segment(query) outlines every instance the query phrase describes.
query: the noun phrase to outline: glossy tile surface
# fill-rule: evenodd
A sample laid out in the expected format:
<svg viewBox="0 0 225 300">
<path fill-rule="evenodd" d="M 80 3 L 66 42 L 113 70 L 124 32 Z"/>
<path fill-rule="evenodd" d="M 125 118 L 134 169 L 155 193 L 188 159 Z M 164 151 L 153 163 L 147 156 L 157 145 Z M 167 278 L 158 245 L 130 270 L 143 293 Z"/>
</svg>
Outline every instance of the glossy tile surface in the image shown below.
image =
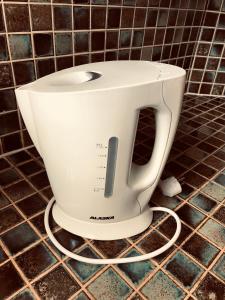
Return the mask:
<svg viewBox="0 0 225 300">
<path fill-rule="evenodd" d="M 7 284 L 0 286 L 0 299 L 60 299 L 82 300 L 93 299 L 116 299 L 145 300 L 149 299 L 170 300 L 194 300 L 224 299 L 225 273 L 225 248 L 225 194 L 224 179 L 225 157 L 225 136 L 224 119 L 225 99 L 185 95 L 182 112 L 175 139 L 168 161 L 162 176 L 166 177 L 176 174 L 182 185 L 182 193 L 172 198 L 163 196 L 158 189 L 152 194 L 150 206 L 163 206 L 176 210 L 182 221 L 182 228 L 180 236 L 174 246 L 161 255 L 150 260 L 134 263 L 111 266 L 90 265 L 73 260 L 60 253 L 52 244 L 46 235 L 43 220 L 45 207 L 52 196 L 52 193 L 42 160 L 34 147 L 0 158 L 0 274 L 1 282 L 8 279 Z M 164 213 L 154 213 L 152 225 L 142 233 L 130 238 L 113 241 L 102 241 L 88 240 L 61 229 L 50 216 L 50 224 L 56 238 L 68 249 L 83 256 L 99 258 L 120 256 L 121 257 L 134 256 L 152 251 L 165 244 L 174 234 L 176 225 L 173 219 Z M 148 161 L 154 138 L 153 116 L 151 110 L 141 110 L 133 160 L 140 165 Z M 1 107 L 7 110 L 15 107 L 13 94 L 9 92 L 2 95 L 9 100 L 9 107 L 4 100 Z M 92 56 L 97 60 L 99 56 Z M 134 7 L 129 4 L 127 8 Z"/>
</svg>

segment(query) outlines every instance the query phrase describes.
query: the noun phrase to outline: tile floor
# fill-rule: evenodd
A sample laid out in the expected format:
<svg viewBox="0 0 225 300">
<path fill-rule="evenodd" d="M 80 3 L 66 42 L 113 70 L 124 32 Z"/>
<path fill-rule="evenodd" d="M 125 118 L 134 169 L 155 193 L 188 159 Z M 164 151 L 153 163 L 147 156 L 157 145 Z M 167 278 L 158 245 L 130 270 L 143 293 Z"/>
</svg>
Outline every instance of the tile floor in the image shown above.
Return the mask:
<svg viewBox="0 0 225 300">
<path fill-rule="evenodd" d="M 173 147 L 163 176 L 176 175 L 182 183 L 183 191 L 178 196 L 171 198 L 163 197 L 157 190 L 151 200 L 152 205 L 160 205 L 175 209 L 182 221 L 182 231 L 176 245 L 163 254 L 152 260 L 131 264 L 101 266 L 84 264 L 67 258 L 53 247 L 46 235 L 43 224 L 43 211 L 52 194 L 42 161 L 34 148 L 11 155 L 0 159 L 0 299 L 77 299 L 81 300 L 90 299 L 106 300 L 127 299 L 137 300 L 142 299 L 172 300 L 181 299 L 225 299 L 225 160 L 225 99 L 185 95 L 182 114 Z M 93 257 L 131 256 L 151 251 L 164 244 L 173 235 L 175 225 L 171 217 L 159 213 L 154 216 L 153 223 L 143 234 L 127 239 L 107 242 L 87 240 L 69 233 L 59 228 L 52 219 L 51 224 L 57 238 L 64 246 L 85 256 Z M 147 161 L 154 130 L 150 126 L 152 116 L 150 110 L 144 110 L 141 115 L 135 150 L 134 160 L 141 164 Z"/>
</svg>

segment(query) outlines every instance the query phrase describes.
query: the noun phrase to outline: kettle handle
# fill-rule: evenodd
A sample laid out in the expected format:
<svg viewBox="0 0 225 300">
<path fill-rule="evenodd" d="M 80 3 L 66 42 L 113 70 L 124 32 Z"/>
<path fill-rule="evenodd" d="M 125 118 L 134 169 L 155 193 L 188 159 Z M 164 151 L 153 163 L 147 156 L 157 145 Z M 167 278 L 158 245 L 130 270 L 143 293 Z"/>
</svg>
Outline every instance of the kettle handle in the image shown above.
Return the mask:
<svg viewBox="0 0 225 300">
<path fill-rule="evenodd" d="M 173 138 L 176 128 L 176 124 L 172 124 L 172 117 L 172 113 L 169 108 L 163 100 L 160 106 L 156 108 L 156 133 L 154 146 L 151 158 L 149 162 L 143 166 L 139 166 L 133 163 L 131 169 L 129 180 L 129 185 L 135 190 L 142 191 L 153 185 L 157 179 L 161 172 L 160 172 L 164 165 L 165 160 L 166 160 L 173 142 Z M 178 122 L 173 122 L 174 123 Z"/>
</svg>

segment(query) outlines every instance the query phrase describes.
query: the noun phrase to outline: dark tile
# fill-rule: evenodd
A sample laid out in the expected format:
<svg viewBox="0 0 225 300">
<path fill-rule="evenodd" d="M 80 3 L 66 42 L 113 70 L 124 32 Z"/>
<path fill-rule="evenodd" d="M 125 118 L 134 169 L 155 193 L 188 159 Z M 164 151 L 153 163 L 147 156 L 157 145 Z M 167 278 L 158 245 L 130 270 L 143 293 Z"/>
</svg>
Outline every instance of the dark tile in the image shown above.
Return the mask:
<svg viewBox="0 0 225 300">
<path fill-rule="evenodd" d="M 56 34 L 55 35 L 55 39 L 56 55 L 60 55 L 71 54 L 72 52 L 72 37 L 71 33 L 58 33 Z"/>
<path fill-rule="evenodd" d="M 53 55 L 53 47 L 52 34 L 45 33 L 47 34 L 34 34 L 34 42 L 35 54 L 37 57 L 44 56 L 48 56 Z"/>
<path fill-rule="evenodd" d="M 72 10 L 70 6 L 54 6 L 54 26 L 55 30 L 71 30 L 72 28 Z"/>
<path fill-rule="evenodd" d="M 185 255 L 179 251 L 168 261 L 164 268 L 168 271 L 188 289 L 191 289 L 196 282 L 198 278 L 199 278 L 203 271 L 203 269 L 195 263 L 189 258 Z"/>
<path fill-rule="evenodd" d="M 46 203 L 43 199 L 39 194 L 35 194 L 17 203 L 17 205 L 22 212 L 28 217 L 30 217 L 35 214 L 45 209 L 46 205 Z"/>
<path fill-rule="evenodd" d="M 117 256 L 125 250 L 128 246 L 129 245 L 127 241 L 122 239 L 121 240 L 105 241 L 101 241 L 97 240 L 93 241 L 93 245 L 102 253 L 108 258 L 115 257 Z"/>
<path fill-rule="evenodd" d="M 12 73 L 11 65 L 9 64 L 0 64 L 0 88 L 4 88 L 13 86 L 13 82 Z"/>
<path fill-rule="evenodd" d="M 150 273 L 154 268 L 154 266 L 151 261 L 140 261 L 142 262 L 129 263 L 123 264 L 119 264 L 118 267 L 123 273 L 133 284 L 137 285 L 141 283 Z M 134 249 L 130 251 L 129 251 L 128 255 L 125 256 L 128 257 L 137 256 L 141 254 Z"/>
<path fill-rule="evenodd" d="M 63 229 L 62 229 L 58 231 L 57 231 L 54 235 L 59 242 L 60 243 L 66 248 L 70 251 L 74 251 L 77 247 L 78 248 L 85 243 L 84 239 L 83 238 L 73 234 Z"/>
<path fill-rule="evenodd" d="M 12 229 L 3 234 L 1 237 L 2 240 L 7 247 L 11 253 L 13 255 L 19 252 L 33 243 L 38 240 L 38 237 L 31 227 L 26 223 L 23 223 Z"/>
<path fill-rule="evenodd" d="M 217 202 L 200 193 L 198 194 L 192 198 L 191 198 L 189 202 L 195 206 L 203 210 L 208 213 L 212 211 L 217 206 Z"/>
<path fill-rule="evenodd" d="M 31 156 L 25 151 L 20 151 L 20 152 L 13 154 L 9 156 L 8 157 L 8 158 L 11 162 L 15 164 L 19 164 L 20 163 L 31 159 Z"/>
<path fill-rule="evenodd" d="M 45 236 L 46 232 L 44 224 L 44 213 L 42 213 L 37 216 L 29 220 L 32 222 L 32 223 L 38 230 L 43 236 L 44 234 Z M 58 225 L 55 222 L 53 218 L 51 212 L 50 214 L 49 221 L 50 227 L 53 231 Z"/>
<path fill-rule="evenodd" d="M 31 5 L 30 7 L 31 11 L 31 15 L 32 27 L 33 31 L 50 30 L 52 29 L 52 18 L 51 7 L 48 5 Z"/>
<path fill-rule="evenodd" d="M 108 11 L 107 28 L 118 28 L 120 23 L 121 9 L 119 8 L 109 8 Z"/>
<path fill-rule="evenodd" d="M 0 233 L 1 233 L 6 230 L 7 230 L 12 227 L 19 223 L 19 222 L 23 221 L 23 219 L 20 214 L 16 211 L 14 207 L 10 206 L 9 207 L 4 209 L 0 210 L 0 217 L 1 221 L 0 226 Z"/>
<path fill-rule="evenodd" d="M 134 13 L 134 8 L 122 8 L 121 24 L 121 28 L 127 28 L 132 27 L 133 23 Z"/>
<path fill-rule="evenodd" d="M 195 258 L 206 267 L 210 265 L 219 251 L 219 249 L 218 249 L 200 236 L 196 234 L 194 234 L 182 247 L 183 251 L 184 250 Z"/>
<path fill-rule="evenodd" d="M 0 209 L 4 208 L 4 207 L 9 205 L 11 203 L 9 201 L 1 191 L 0 192 Z"/>
<path fill-rule="evenodd" d="M 144 238 L 138 245 L 145 253 L 148 253 L 156 250 L 163 246 L 167 243 L 167 240 L 160 234 L 157 231 L 153 231 Z M 170 248 L 170 249 L 162 254 L 155 257 L 154 260 L 155 260 L 159 263 L 160 263 L 172 252 L 173 248 Z"/>
<path fill-rule="evenodd" d="M 69 56 L 65 57 L 60 57 L 56 59 L 57 71 L 68 68 L 73 67 L 73 58 L 72 56 Z"/>
<path fill-rule="evenodd" d="M 8 259 L 8 258 L 5 252 L 0 245 L 0 264 L 4 262 L 4 261 Z"/>
<path fill-rule="evenodd" d="M 30 180 L 33 185 L 38 189 L 43 189 L 43 188 L 48 186 L 50 185 L 49 182 L 47 175 L 45 171 L 42 172 L 32 176 L 31 178 L 30 176 Z"/>
<path fill-rule="evenodd" d="M 219 208 L 213 215 L 214 218 L 218 220 L 225 225 L 225 207 L 223 206 Z"/>
<path fill-rule="evenodd" d="M 74 40 L 75 46 L 75 52 L 85 52 L 89 51 L 89 32 L 76 32 L 75 35 L 75 42 Z"/>
<path fill-rule="evenodd" d="M 3 18 L 2 6 L 0 6 L 0 32 L 5 32 L 5 28 Z"/>
<path fill-rule="evenodd" d="M 17 112 L 13 112 L 6 114 L 2 114 L 0 117 L 0 135 L 2 135 L 14 132 L 14 131 L 18 131 L 20 129 L 19 125 L 18 114 Z"/>
<path fill-rule="evenodd" d="M 106 49 L 113 49 L 118 48 L 118 31 L 107 31 L 106 34 L 107 34 L 106 37 Z"/>
<path fill-rule="evenodd" d="M 62 266 L 59 266 L 33 284 L 34 287 L 37 292 L 42 299 L 53 299 L 58 300 L 67 299 L 80 289 L 80 287 L 78 283 L 68 274 Z M 44 286 L 45 288 L 42 287 Z"/>
<path fill-rule="evenodd" d="M 15 132 L 17 133 L 9 134 L 1 138 L 3 152 L 6 153 L 14 150 L 21 149 L 22 147 L 21 134 L 19 132 Z"/>
<path fill-rule="evenodd" d="M 69 259 L 67 262 L 67 264 L 71 270 L 75 273 L 82 282 L 86 282 L 87 281 L 96 274 L 99 269 L 102 268 L 102 265 L 99 265 L 89 264 L 77 261 L 73 259 Z M 86 247 L 81 251 L 79 251 L 79 255 L 90 258 L 99 258 L 99 257 L 90 247 Z"/>
<path fill-rule="evenodd" d="M 191 185 L 196 188 L 199 188 L 206 183 L 207 179 L 206 179 L 200 175 L 192 171 L 189 171 L 183 175 L 185 182 Z"/>
<path fill-rule="evenodd" d="M 210 178 L 214 176 L 217 171 L 206 165 L 206 164 L 201 163 L 199 164 L 195 167 L 194 168 L 193 170 L 198 173 L 210 179 Z"/>
<path fill-rule="evenodd" d="M 102 53 L 92 53 L 91 56 L 91 62 L 99 62 L 104 61 L 104 52 L 100 52 Z"/>
<path fill-rule="evenodd" d="M 17 108 L 15 94 L 13 89 L 8 89 L 0 91 L 0 112 L 4 112 L 12 110 L 15 110 Z"/>
<path fill-rule="evenodd" d="M 149 9 L 148 11 L 146 25 L 148 27 L 154 27 L 156 24 L 158 13 L 159 12 L 155 9 Z"/>
<path fill-rule="evenodd" d="M 180 300 L 184 299 L 185 295 L 185 292 L 174 283 L 166 274 L 161 271 L 158 271 L 144 286 L 141 290 L 141 292 L 148 298 L 149 298 L 150 294 L 152 299 L 163 299 L 168 300 L 173 299 Z"/>
<path fill-rule="evenodd" d="M 145 21 L 146 12 L 146 8 L 136 8 L 134 18 L 134 27 L 144 27 Z"/>
<path fill-rule="evenodd" d="M 16 261 L 19 266 L 28 279 L 31 280 L 33 279 L 40 274 L 45 271 L 57 262 L 56 258 L 53 255 L 47 247 L 42 243 L 39 244 L 20 255 L 16 258 Z"/>
<path fill-rule="evenodd" d="M 0 175 L 0 184 L 1 186 L 5 186 L 19 180 L 21 178 L 19 174 L 13 169 L 8 169 L 6 170 L 1 172 Z"/>
<path fill-rule="evenodd" d="M 23 62 L 14 62 L 13 65 L 14 72 L 15 76 L 16 84 L 19 85 L 25 84 L 35 80 L 34 64 L 33 61 L 25 61 Z"/>
<path fill-rule="evenodd" d="M 171 239 L 175 232 L 176 224 L 175 220 L 171 217 L 170 217 L 162 223 L 158 228 L 160 232 L 161 232 L 170 239 Z M 187 238 L 192 232 L 192 230 L 184 224 L 182 222 L 181 227 L 181 232 L 176 242 L 177 245 L 180 245 L 183 241 L 187 239 Z"/>
<path fill-rule="evenodd" d="M 29 34 L 12 34 L 14 35 L 9 35 L 9 42 L 12 59 L 16 59 L 31 58 L 32 56 L 32 51 L 31 38 Z"/>
<path fill-rule="evenodd" d="M 178 209 L 177 212 L 178 216 L 185 222 L 189 225 L 195 228 L 196 227 L 205 219 L 205 215 L 200 212 L 194 208 L 186 204 L 185 205 Z"/>
<path fill-rule="evenodd" d="M 4 61 L 8 60 L 8 49 L 7 45 L 6 36 L 4 35 L 0 35 L 0 61 Z"/>
<path fill-rule="evenodd" d="M 22 279 L 15 268 L 11 262 L 9 262 L 0 267 L 0 281 L 5 284 L 1 284 L 0 287 L 0 294 L 2 299 L 5 299 L 18 290 L 23 287 L 24 283 Z"/>
<path fill-rule="evenodd" d="M 105 299 L 105 295 L 109 295 L 113 299 L 127 299 L 127 297 L 131 294 L 132 290 L 129 286 L 113 269 L 110 268 L 103 273 L 94 281 L 87 287 L 88 291 L 92 294 L 95 299 Z"/>
<path fill-rule="evenodd" d="M 92 16 L 91 17 L 91 28 L 94 29 L 104 29 L 106 24 L 106 7 L 92 7 L 91 12 Z"/>
<path fill-rule="evenodd" d="M 30 31 L 29 14 L 28 5 L 26 4 L 6 4 L 5 6 L 5 10 L 6 20 L 8 32 L 24 32 Z"/>
<path fill-rule="evenodd" d="M 43 169 L 40 165 L 40 164 L 34 161 L 30 161 L 30 162 L 25 163 L 19 166 L 18 167 L 18 168 L 23 174 L 28 176 L 39 171 Z"/>
<path fill-rule="evenodd" d="M 74 28 L 75 30 L 82 29 L 89 29 L 90 25 L 89 23 L 90 21 L 90 8 L 88 7 L 80 7 L 76 6 L 78 7 L 74 7 L 73 11 L 74 15 Z"/>
<path fill-rule="evenodd" d="M 100 31 L 96 32 L 92 32 L 91 37 L 91 43 L 92 51 L 97 51 L 104 50 L 105 40 L 105 32 L 103 31 Z"/>
<path fill-rule="evenodd" d="M 19 182 L 12 185 L 7 188 L 4 189 L 4 191 L 7 195 L 12 201 L 16 201 L 26 197 L 34 193 L 35 193 L 35 191 L 31 186 L 29 183 L 24 180 L 20 181 Z"/>
<path fill-rule="evenodd" d="M 205 278 L 200 282 L 200 284 L 196 290 L 194 294 L 199 300 L 210 299 L 211 295 L 214 295 L 215 299 L 222 300 L 225 298 L 225 285 L 213 276 L 211 274 L 207 274 Z"/>
<path fill-rule="evenodd" d="M 83 54 L 81 55 L 76 55 L 75 58 L 75 66 L 76 66 L 89 63 L 90 61 L 90 59 L 89 54 Z"/>
<path fill-rule="evenodd" d="M 52 73 L 55 71 L 54 59 L 51 58 L 49 59 L 36 60 L 37 77 L 39 78 Z"/>
</svg>

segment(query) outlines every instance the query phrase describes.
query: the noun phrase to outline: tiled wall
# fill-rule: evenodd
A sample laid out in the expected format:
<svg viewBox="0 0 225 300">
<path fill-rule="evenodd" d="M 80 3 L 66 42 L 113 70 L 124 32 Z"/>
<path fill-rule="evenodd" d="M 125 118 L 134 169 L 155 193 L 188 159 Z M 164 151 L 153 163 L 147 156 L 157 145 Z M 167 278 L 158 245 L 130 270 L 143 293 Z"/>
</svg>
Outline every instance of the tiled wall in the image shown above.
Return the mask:
<svg viewBox="0 0 225 300">
<path fill-rule="evenodd" d="M 25 2 L 11 1 L 10 2 L 1 0 L 0 5 L 0 155 L 29 145 L 31 142 L 17 109 L 13 88 L 55 71 L 68 67 L 85 63 L 105 60 L 126 59 L 137 59 L 163 61 L 183 67 L 189 72 L 191 66 L 196 43 L 198 39 L 204 15 L 204 11 L 207 0 L 100 0 L 73 0 L 45 0 Z"/>
<path fill-rule="evenodd" d="M 224 46 L 225 38 L 225 1 L 221 0 L 211 0 L 208 4 L 205 14 L 203 24 L 200 35 L 198 44 L 196 48 L 195 57 L 192 68 L 192 72 L 190 77 L 190 81 L 188 91 L 194 93 L 218 95 L 225 95 L 225 50 Z"/>
</svg>

